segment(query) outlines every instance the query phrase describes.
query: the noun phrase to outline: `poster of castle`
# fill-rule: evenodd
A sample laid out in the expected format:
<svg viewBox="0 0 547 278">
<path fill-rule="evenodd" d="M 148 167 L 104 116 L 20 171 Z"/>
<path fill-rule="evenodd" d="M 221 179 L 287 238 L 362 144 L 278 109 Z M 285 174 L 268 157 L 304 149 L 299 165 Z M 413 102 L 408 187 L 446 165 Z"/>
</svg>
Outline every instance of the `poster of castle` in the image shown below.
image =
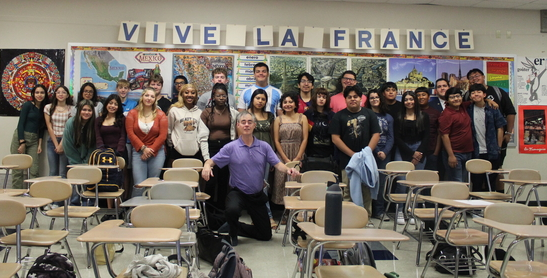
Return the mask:
<svg viewBox="0 0 547 278">
<path fill-rule="evenodd" d="M 419 87 L 433 88 L 436 77 L 436 60 L 428 59 L 409 59 L 393 58 L 389 60 L 389 80 L 396 83 L 399 95 L 407 91 L 413 91 Z"/>
</svg>

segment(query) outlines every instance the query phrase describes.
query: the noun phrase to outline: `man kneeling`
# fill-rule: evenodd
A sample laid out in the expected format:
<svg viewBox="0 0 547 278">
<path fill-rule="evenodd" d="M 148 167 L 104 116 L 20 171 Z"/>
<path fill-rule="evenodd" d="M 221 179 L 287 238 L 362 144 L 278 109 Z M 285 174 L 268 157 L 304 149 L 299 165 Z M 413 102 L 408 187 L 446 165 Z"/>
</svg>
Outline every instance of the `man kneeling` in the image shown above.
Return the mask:
<svg viewBox="0 0 547 278">
<path fill-rule="evenodd" d="M 263 180 L 266 163 L 273 165 L 277 169 L 295 177 L 299 172 L 293 168 L 286 167 L 278 158 L 268 143 L 257 139 L 253 135 L 253 131 L 256 126 L 256 117 L 244 110 L 236 118 L 238 131 L 240 135 L 238 139 L 227 144 L 213 157 L 205 162 L 202 172 L 202 177 L 207 181 L 213 175 L 211 169 L 215 164 L 222 168 L 229 165 L 230 171 L 230 190 L 226 197 L 226 205 L 225 214 L 233 247 L 238 245 L 237 235 L 261 240 L 270 240 L 272 236 L 271 228 L 266 206 L 268 199 L 263 192 Z M 252 220 L 252 226 L 238 221 L 243 209 L 246 209 Z"/>
</svg>

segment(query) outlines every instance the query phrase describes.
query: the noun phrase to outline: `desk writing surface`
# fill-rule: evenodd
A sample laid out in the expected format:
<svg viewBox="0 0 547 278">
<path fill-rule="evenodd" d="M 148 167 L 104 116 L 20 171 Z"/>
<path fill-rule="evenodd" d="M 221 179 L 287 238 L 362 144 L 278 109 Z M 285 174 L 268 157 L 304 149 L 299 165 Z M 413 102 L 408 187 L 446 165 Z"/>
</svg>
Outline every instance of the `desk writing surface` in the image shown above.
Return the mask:
<svg viewBox="0 0 547 278">
<path fill-rule="evenodd" d="M 324 231 L 324 227 L 321 227 L 314 223 L 310 222 L 302 222 L 297 224 L 303 231 L 313 239 L 317 241 L 352 241 L 356 242 L 369 241 L 406 241 L 410 239 L 408 237 L 392 230 L 376 229 L 342 229 L 341 235 L 335 236 L 325 235 Z"/>
<path fill-rule="evenodd" d="M 521 225 L 507 224 L 492 220 L 483 218 L 475 218 L 472 220 L 479 224 L 494 228 L 520 237 L 529 238 L 547 238 L 547 226 L 541 225 Z"/>
<path fill-rule="evenodd" d="M 28 189 L 0 189 L 0 195 L 15 196 L 24 195 L 22 194 L 28 193 Z"/>
<path fill-rule="evenodd" d="M 51 203 L 53 201 L 50 199 L 46 198 L 26 197 L 15 197 L 4 194 L 0 194 L 0 199 L 2 199 L 13 200 L 21 203 L 27 208 L 38 208 L 46 205 Z"/>
<path fill-rule="evenodd" d="M 325 202 L 324 200 L 320 201 L 306 201 L 300 200 L 299 196 L 284 196 L 283 198 L 284 200 L 285 208 L 289 210 L 304 210 L 308 209 L 311 210 L 321 208 L 319 207 L 325 206 Z"/>
<path fill-rule="evenodd" d="M 85 179 L 74 179 L 62 178 L 59 176 L 45 176 L 47 177 L 42 177 L 24 180 L 24 182 L 31 183 L 33 183 L 41 181 L 63 181 L 67 182 L 71 184 L 85 184 L 89 182 L 89 180 Z"/>
<path fill-rule="evenodd" d="M 138 196 L 125 201 L 119 205 L 121 206 L 119 207 L 135 207 L 146 204 L 170 204 L 182 207 L 193 207 L 196 203 L 192 200 L 170 199 L 148 199 L 148 197 Z"/>
<path fill-rule="evenodd" d="M 526 184 L 543 184 L 541 185 L 547 184 L 547 180 L 533 180 L 515 179 L 500 179 L 500 181 L 505 182 L 511 183 Z"/>
<path fill-rule="evenodd" d="M 94 242 L 117 243 L 133 243 L 156 242 L 174 242 L 180 239 L 181 230 L 173 228 L 127 228 L 118 226 L 122 220 L 119 221 L 105 227 L 100 225 L 77 237 L 77 240 L 81 242 Z M 113 220 L 105 221 L 106 222 L 110 222 Z"/>
<path fill-rule="evenodd" d="M 198 182 L 192 181 L 165 181 L 160 179 L 156 177 L 151 177 L 134 186 L 139 187 L 152 187 L 157 184 L 159 183 L 166 182 L 170 182 L 174 183 L 178 182 L 186 184 L 194 188 L 198 186 Z"/>
<path fill-rule="evenodd" d="M 286 182 L 285 183 L 285 188 L 288 189 L 299 189 L 307 185 L 312 184 L 317 184 L 321 182 L 304 183 L 295 181 L 288 181 Z M 341 187 L 345 187 L 348 186 L 344 183 L 339 183 L 339 186 Z M 327 184 L 325 181 L 325 186 L 326 188 Z"/>
<path fill-rule="evenodd" d="M 0 165 L 0 169 L 13 169 L 19 167 L 19 165 Z"/>
<path fill-rule="evenodd" d="M 401 175 L 406 174 L 412 171 L 413 170 L 394 170 L 382 169 L 378 169 L 379 172 L 383 174 L 390 175 Z"/>
<path fill-rule="evenodd" d="M 87 166 L 96 167 L 102 169 L 110 169 L 119 168 L 119 166 L 117 165 L 99 165 L 81 164 L 73 164 L 71 165 L 67 165 L 68 168 L 81 167 L 89 167 Z"/>
<path fill-rule="evenodd" d="M 487 202 L 489 204 L 483 203 L 470 203 L 460 202 L 465 200 L 454 200 L 429 196 L 421 196 L 422 199 L 430 202 L 437 203 L 452 207 L 463 209 L 481 209 L 492 203 L 498 203 L 503 201 L 493 200 L 486 201 L 480 200 L 477 201 Z"/>
</svg>

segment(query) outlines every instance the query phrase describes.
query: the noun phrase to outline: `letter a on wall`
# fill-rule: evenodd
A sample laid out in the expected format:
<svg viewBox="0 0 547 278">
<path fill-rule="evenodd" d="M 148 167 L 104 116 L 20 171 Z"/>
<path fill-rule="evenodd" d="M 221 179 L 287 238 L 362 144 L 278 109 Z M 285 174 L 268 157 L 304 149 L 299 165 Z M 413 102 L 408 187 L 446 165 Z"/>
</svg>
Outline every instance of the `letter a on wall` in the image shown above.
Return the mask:
<svg viewBox="0 0 547 278">
<path fill-rule="evenodd" d="M 380 45 L 381 49 L 384 49 L 397 50 L 400 48 L 399 39 L 399 29 L 381 29 L 381 32 L 380 37 L 381 35 Z"/>
<path fill-rule="evenodd" d="M 299 27 L 287 26 L 280 26 L 279 29 L 278 33 L 279 37 L 279 47 L 298 47 L 299 35 Z"/>
<path fill-rule="evenodd" d="M 138 22 L 126 21 L 122 21 L 120 25 L 118 40 L 122 42 L 137 43 L 138 41 L 140 27 L 140 23 Z"/>
<path fill-rule="evenodd" d="M 164 22 L 146 22 L 145 42 L 148 43 L 154 43 L 165 44 L 166 23 Z"/>
</svg>

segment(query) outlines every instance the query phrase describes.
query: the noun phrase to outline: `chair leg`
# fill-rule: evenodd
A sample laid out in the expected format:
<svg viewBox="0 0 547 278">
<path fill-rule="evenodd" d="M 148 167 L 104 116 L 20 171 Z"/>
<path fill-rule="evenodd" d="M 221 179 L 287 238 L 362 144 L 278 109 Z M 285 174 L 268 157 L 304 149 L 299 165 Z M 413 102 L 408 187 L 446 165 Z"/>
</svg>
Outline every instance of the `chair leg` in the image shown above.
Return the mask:
<svg viewBox="0 0 547 278">
<path fill-rule="evenodd" d="M 424 278 L 430 264 L 434 256 L 433 255 L 438 246 L 438 243 L 437 240 L 432 250 L 432 252 L 428 259 L 420 277 L 423 278 Z"/>
<path fill-rule="evenodd" d="M 67 252 L 73 263 L 74 269 L 77 275 L 77 277 L 81 278 L 81 274 L 78 267 L 75 259 L 68 243 L 68 241 L 66 237 L 65 236 L 64 243 L 64 244 L 66 248 Z M 89 252 L 88 253 L 89 255 Z"/>
<path fill-rule="evenodd" d="M 12 247 L 6 247 L 6 249 L 3 260 L 3 263 L 7 263 L 7 262 L 11 248 Z"/>
<path fill-rule="evenodd" d="M 459 269 L 459 263 L 460 259 L 461 251 L 459 247 L 456 247 L 455 265 L 454 266 L 454 277 L 456 278 L 458 277 Z"/>
<path fill-rule="evenodd" d="M 53 230 L 54 225 L 55 221 L 56 218 L 52 218 L 50 222 L 50 225 L 49 230 Z"/>
<path fill-rule="evenodd" d="M 399 203 L 395 203 L 395 214 L 393 224 L 394 222 L 393 227 L 393 231 L 396 231 L 397 226 L 397 222 L 399 210 Z"/>
<path fill-rule="evenodd" d="M 118 201 L 116 197 L 114 200 L 115 207 L 116 219 L 119 219 L 118 208 Z"/>
<path fill-rule="evenodd" d="M 419 266 L 420 264 L 420 256 L 422 252 L 422 243 L 424 239 L 424 226 L 425 226 L 424 222 L 420 221 L 419 223 L 420 227 L 418 233 L 418 247 L 416 251 L 416 266 Z M 418 222 L 415 223 L 418 224 Z M 433 255 L 432 253 L 431 255 Z"/>
<path fill-rule="evenodd" d="M 381 217 L 381 220 L 378 228 L 381 229 L 384 221 L 384 219 L 386 216 L 388 212 L 389 207 L 391 203 L 392 202 L 387 201 L 386 204 L 387 202 L 386 208 L 385 206 L 384 212 Z"/>
</svg>

